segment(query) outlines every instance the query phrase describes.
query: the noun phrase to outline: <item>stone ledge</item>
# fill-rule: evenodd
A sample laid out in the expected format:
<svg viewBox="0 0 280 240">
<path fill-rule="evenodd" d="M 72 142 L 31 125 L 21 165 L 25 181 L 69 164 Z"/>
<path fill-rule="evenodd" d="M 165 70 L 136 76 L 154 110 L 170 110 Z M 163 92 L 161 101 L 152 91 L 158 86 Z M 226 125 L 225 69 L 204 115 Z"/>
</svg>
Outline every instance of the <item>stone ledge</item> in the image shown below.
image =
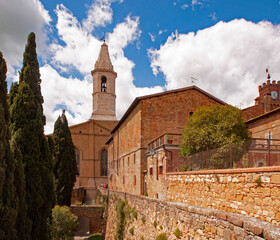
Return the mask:
<svg viewBox="0 0 280 240">
<path fill-rule="evenodd" d="M 174 172 L 166 173 L 166 175 L 189 175 L 208 174 L 224 174 L 243 173 L 251 173 L 270 172 L 280 172 L 280 166 L 273 166 L 269 167 L 265 167 L 249 168 L 243 168 L 229 169 L 225 169 L 207 170 L 192 171 L 180 172 Z"/>
</svg>

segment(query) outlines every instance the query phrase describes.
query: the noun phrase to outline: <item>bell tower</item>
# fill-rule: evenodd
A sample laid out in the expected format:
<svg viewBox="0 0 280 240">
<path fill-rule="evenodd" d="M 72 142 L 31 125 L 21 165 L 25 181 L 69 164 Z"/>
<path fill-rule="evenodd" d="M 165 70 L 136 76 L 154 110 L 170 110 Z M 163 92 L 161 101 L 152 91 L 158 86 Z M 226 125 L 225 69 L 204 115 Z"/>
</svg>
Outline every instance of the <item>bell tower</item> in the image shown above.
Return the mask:
<svg viewBox="0 0 280 240">
<path fill-rule="evenodd" d="M 104 42 L 101 47 L 98 58 L 95 64 L 95 68 L 91 72 L 93 79 L 93 110 L 92 115 L 90 119 L 95 120 L 103 120 L 107 121 L 116 120 L 115 105 L 116 105 L 115 84 L 115 80 L 118 74 L 114 70 L 109 56 L 108 45 Z"/>
</svg>

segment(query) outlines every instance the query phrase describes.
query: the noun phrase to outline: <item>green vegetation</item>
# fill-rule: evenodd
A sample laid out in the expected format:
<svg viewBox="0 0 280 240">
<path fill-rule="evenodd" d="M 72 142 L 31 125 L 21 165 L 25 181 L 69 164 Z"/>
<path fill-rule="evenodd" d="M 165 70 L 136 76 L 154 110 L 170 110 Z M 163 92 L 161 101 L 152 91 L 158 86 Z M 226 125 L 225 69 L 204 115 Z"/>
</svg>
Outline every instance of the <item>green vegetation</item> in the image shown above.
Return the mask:
<svg viewBox="0 0 280 240">
<path fill-rule="evenodd" d="M 129 229 L 130 234 L 133 235 L 134 235 L 134 227 L 133 227 Z"/>
<path fill-rule="evenodd" d="M 144 225 L 146 223 L 146 219 L 145 216 L 142 216 L 141 220 Z"/>
<path fill-rule="evenodd" d="M 262 186 L 262 180 L 260 175 L 256 180 L 255 178 L 255 182 L 259 188 L 260 187 Z"/>
<path fill-rule="evenodd" d="M 160 226 L 160 230 L 163 230 L 163 226 L 161 224 Z"/>
<path fill-rule="evenodd" d="M 59 239 L 68 240 L 73 240 L 78 226 L 78 217 L 74 216 L 70 211 L 69 207 L 65 206 L 60 206 L 56 205 L 52 210 L 52 214 L 51 235 L 51 239 L 56 240 L 61 240 Z"/>
<path fill-rule="evenodd" d="M 134 210 L 132 214 L 135 219 L 137 219 L 138 214 L 137 211 Z"/>
<path fill-rule="evenodd" d="M 153 223 L 154 227 L 156 228 L 157 227 L 157 223 L 156 219 Z"/>
<path fill-rule="evenodd" d="M 181 234 L 181 232 L 177 227 L 174 233 L 174 235 L 177 237 L 175 238 L 180 238 Z"/>
<path fill-rule="evenodd" d="M 56 181 L 56 185 L 55 188 L 56 190 L 57 204 L 70 206 L 71 202 L 71 195 L 74 184 L 76 180 L 77 170 L 75 151 L 74 146 L 66 117 L 63 111 L 63 115 L 59 116 L 55 123 L 54 128 L 53 139 L 55 151 L 55 162 L 54 173 Z"/>
<path fill-rule="evenodd" d="M 91 234 L 88 239 L 89 240 L 103 240 L 102 235 L 103 234 L 97 233 L 95 234 Z"/>
<path fill-rule="evenodd" d="M 122 240 L 123 238 L 123 234 L 125 226 L 125 211 L 124 213 L 125 202 L 120 199 L 119 199 L 116 207 L 117 219 L 117 223 L 115 233 L 114 239 L 117 240 Z"/>
<path fill-rule="evenodd" d="M 7 87 L 6 76 L 7 68 L 6 63 L 1 52 L 0 53 L 0 217 L 0 239 L 15 239 L 17 236 L 16 223 L 18 211 L 18 199 L 14 179 L 15 170 L 16 166 L 14 158 L 11 151 L 9 141 L 10 141 L 9 120 L 10 117 L 7 99 Z"/>
<path fill-rule="evenodd" d="M 232 149 L 233 163 L 240 159 L 246 150 L 246 146 L 241 145 L 246 141 L 250 139 L 249 134 L 243 119 L 241 110 L 238 109 L 229 105 L 225 105 L 223 106 L 199 107 L 189 119 L 182 134 L 181 155 L 184 156 L 188 156 L 208 150 L 215 149 L 217 150 L 213 153 L 212 153 L 209 160 L 210 164 L 208 167 L 220 168 L 229 167 L 229 162 L 230 144 L 232 144 Z"/>
<path fill-rule="evenodd" d="M 22 160 L 25 174 L 25 186 L 27 209 L 27 216 L 31 221 L 31 225 L 23 228 L 27 230 L 26 236 L 19 235 L 21 238 L 28 239 L 28 230 L 31 229 L 31 239 L 49 239 L 50 235 L 48 228 L 47 221 L 51 213 L 51 209 L 54 204 L 54 194 L 52 168 L 52 157 L 46 140 L 44 134 L 45 117 L 43 114 L 43 98 L 41 94 L 39 66 L 37 58 L 36 50 L 35 33 L 30 33 L 28 37 L 28 42 L 25 49 L 23 62 L 23 66 L 20 73 L 20 84 L 15 86 L 11 89 L 10 100 L 10 128 L 13 142 L 18 150 Z M 28 219 L 26 218 L 21 224 L 28 224 Z M 21 202 L 22 196 L 19 196 Z M 21 158 L 18 156 L 18 160 Z"/>
<path fill-rule="evenodd" d="M 157 235 L 156 240 L 167 240 L 167 238 L 166 233 L 159 233 L 161 234 Z"/>
</svg>

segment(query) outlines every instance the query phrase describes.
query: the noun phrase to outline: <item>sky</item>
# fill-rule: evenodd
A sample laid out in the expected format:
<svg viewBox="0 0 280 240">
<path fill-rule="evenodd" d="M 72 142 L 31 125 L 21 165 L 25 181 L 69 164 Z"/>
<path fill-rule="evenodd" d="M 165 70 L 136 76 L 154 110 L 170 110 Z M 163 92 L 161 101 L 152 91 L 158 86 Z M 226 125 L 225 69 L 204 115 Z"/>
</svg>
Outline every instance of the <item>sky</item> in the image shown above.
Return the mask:
<svg viewBox="0 0 280 240">
<path fill-rule="evenodd" d="M 0 47 L 8 66 L 7 80 L 9 86 L 20 78 L 17 72 L 21 70 L 24 50 L 29 32 L 36 32 L 37 51 L 42 82 L 41 88 L 44 99 L 44 113 L 47 119 L 45 133 L 52 133 L 55 120 L 65 108 L 69 126 L 89 120 L 92 112 L 92 77 L 90 73 L 93 69 L 104 37 L 109 48 L 110 57 L 118 76 L 116 80 L 116 98 L 117 118 L 120 119 L 135 97 L 188 86 L 195 85 L 226 102 L 240 108 L 244 108 L 254 104 L 254 100 L 258 95 L 258 86 L 266 81 L 266 70 L 268 66 L 272 80 L 280 80 L 280 0 L 129 0 L 0 0 Z"/>
</svg>

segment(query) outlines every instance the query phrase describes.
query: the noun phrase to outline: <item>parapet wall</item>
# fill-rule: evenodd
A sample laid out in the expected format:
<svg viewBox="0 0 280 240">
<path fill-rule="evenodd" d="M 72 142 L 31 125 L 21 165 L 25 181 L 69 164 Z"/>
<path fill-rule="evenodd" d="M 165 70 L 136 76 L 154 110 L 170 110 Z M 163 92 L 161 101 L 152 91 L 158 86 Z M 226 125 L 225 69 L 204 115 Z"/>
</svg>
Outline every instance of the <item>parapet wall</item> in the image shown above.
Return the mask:
<svg viewBox="0 0 280 240">
<path fill-rule="evenodd" d="M 116 234 L 116 229 L 122 237 L 117 239 L 135 239 L 139 240 L 166 239 L 172 240 L 179 239 L 218 239 L 229 240 L 234 239 L 238 240 L 249 239 L 280 239 L 280 227 L 273 224 L 239 214 L 226 212 L 218 210 L 199 207 L 187 204 L 162 201 L 152 198 L 109 190 L 109 197 L 108 216 L 106 230 L 106 240 L 113 240 Z M 118 212 L 121 208 L 124 205 L 123 212 Z M 163 235 L 167 235 L 165 239 Z M 161 235 L 162 238 L 157 238 Z"/>
<path fill-rule="evenodd" d="M 190 172 L 170 173 L 166 174 L 166 183 L 167 187 L 166 200 L 174 202 L 179 202 L 207 208 L 242 214 L 244 216 L 254 217 L 268 222 L 280 225 L 280 167 L 263 167 L 261 168 L 233 169 L 221 170 L 213 170 Z"/>
</svg>

